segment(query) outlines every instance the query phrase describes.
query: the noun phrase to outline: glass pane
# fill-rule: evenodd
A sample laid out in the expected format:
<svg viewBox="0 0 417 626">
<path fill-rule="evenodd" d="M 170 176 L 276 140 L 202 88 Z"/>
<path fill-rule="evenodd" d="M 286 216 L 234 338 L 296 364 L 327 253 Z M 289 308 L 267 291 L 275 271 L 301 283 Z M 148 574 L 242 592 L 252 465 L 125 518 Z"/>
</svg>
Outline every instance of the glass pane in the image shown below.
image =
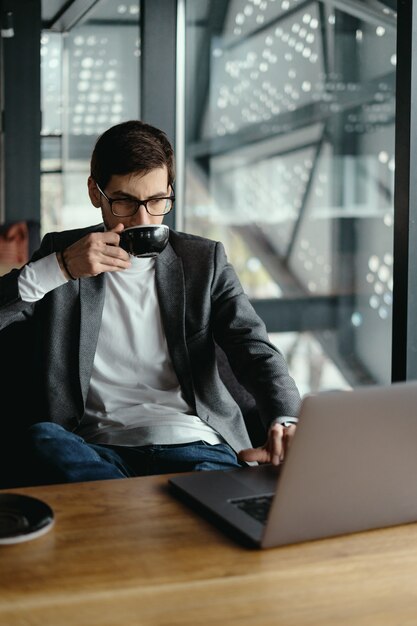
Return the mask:
<svg viewBox="0 0 417 626">
<path fill-rule="evenodd" d="M 62 120 L 62 34 L 53 32 L 43 32 L 41 38 L 41 102 L 42 118 L 41 141 L 41 235 L 52 230 L 60 230 L 60 214 L 62 207 Z"/>
<path fill-rule="evenodd" d="M 257 299 L 271 299 L 271 312 L 275 300 L 285 301 L 290 318 L 295 299 L 302 299 L 305 315 L 295 317 L 292 332 L 313 333 L 325 357 L 331 359 L 347 386 L 390 381 L 391 328 L 392 300 L 396 19 L 393 2 L 346 3 L 257 0 L 233 0 L 228 3 L 188 0 L 186 7 L 186 183 L 185 230 L 221 240 L 255 306 Z M 318 299 L 327 306 L 328 313 L 321 323 L 316 306 Z M 289 330 L 275 319 L 273 331 Z M 322 387 L 333 386 L 322 379 Z"/>
<path fill-rule="evenodd" d="M 291 375 L 296 381 L 301 395 L 323 391 L 328 391 L 338 389 L 351 389 L 351 386 L 338 366 L 326 352 L 321 343 L 312 332 L 289 332 L 285 333 L 270 333 L 270 340 L 284 355 Z"/>
<path fill-rule="evenodd" d="M 53 84 L 55 99 L 66 103 L 61 120 L 58 116 L 54 117 L 51 102 L 48 128 L 58 129 L 63 144 L 57 147 L 44 142 L 43 171 L 51 169 L 53 158 L 58 158 L 60 163 L 57 169 L 62 171 L 61 192 L 58 196 L 61 204 L 58 208 L 56 202 L 52 202 L 55 209 L 51 210 L 52 190 L 57 184 L 57 179 L 49 178 L 44 184 L 44 189 L 48 196 L 44 199 L 42 231 L 46 232 L 45 224 L 55 223 L 58 229 L 80 227 L 101 221 L 100 211 L 91 206 L 87 192 L 87 180 L 91 153 L 97 137 L 109 127 L 122 121 L 139 118 L 140 73 L 139 0 L 134 0 L 126 4 L 115 3 L 110 0 L 99 0 L 83 20 L 68 33 L 59 36 L 62 42 L 62 53 L 59 59 L 59 69 L 62 74 L 56 79 L 44 80 L 42 90 L 48 94 L 49 83 Z M 43 33 L 44 38 L 51 37 L 50 33 Z"/>
<path fill-rule="evenodd" d="M 41 38 L 41 95 L 42 127 L 41 132 L 42 136 L 55 135 L 59 136 L 62 132 L 62 35 L 59 33 L 47 32 L 43 32 Z"/>
</svg>

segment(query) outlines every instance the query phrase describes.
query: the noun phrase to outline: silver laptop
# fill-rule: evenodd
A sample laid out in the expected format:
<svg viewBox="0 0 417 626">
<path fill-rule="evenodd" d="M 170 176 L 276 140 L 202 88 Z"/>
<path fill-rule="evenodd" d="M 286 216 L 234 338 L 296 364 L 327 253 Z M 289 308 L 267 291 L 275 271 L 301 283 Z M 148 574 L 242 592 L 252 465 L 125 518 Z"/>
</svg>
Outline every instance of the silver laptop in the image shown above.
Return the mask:
<svg viewBox="0 0 417 626">
<path fill-rule="evenodd" d="M 219 525 L 235 539 L 259 548 L 267 548 L 417 521 L 417 381 L 383 386 L 369 386 L 350 391 L 335 391 L 306 396 L 303 400 L 296 434 L 283 464 L 278 467 L 270 465 L 249 466 L 228 471 L 195 472 L 171 477 L 169 484 L 174 493 L 203 514 L 207 519 Z"/>
</svg>

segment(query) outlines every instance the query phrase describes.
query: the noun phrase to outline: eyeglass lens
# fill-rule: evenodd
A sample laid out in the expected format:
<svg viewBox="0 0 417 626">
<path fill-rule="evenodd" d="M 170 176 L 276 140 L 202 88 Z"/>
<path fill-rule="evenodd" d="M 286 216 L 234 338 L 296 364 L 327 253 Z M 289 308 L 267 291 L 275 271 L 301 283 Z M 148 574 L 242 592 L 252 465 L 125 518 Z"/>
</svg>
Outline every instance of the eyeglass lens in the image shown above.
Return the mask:
<svg viewBox="0 0 417 626">
<path fill-rule="evenodd" d="M 173 199 L 168 197 L 160 198 L 150 199 L 146 201 L 146 210 L 152 215 L 162 215 L 167 213 L 171 210 L 173 203 Z M 139 207 L 139 203 L 135 200 L 124 199 L 122 200 L 112 200 L 112 211 L 119 216 L 129 216 L 135 214 Z"/>
</svg>

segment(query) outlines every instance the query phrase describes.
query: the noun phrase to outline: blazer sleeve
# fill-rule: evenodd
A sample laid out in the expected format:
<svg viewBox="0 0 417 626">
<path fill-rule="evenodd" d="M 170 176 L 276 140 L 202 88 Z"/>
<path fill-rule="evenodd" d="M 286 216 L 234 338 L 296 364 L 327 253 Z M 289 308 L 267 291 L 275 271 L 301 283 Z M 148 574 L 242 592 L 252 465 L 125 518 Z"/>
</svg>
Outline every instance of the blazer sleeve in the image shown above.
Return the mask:
<svg viewBox="0 0 417 626">
<path fill-rule="evenodd" d="M 282 416 L 297 416 L 300 408 L 300 395 L 294 380 L 289 374 L 287 364 L 283 355 L 270 341 L 264 322 L 257 314 L 244 291 L 232 265 L 228 262 L 223 245 L 218 241 L 214 254 L 214 271 L 211 289 L 212 305 L 212 324 L 214 339 L 224 351 L 238 380 L 255 398 L 260 415 L 266 427 L 276 418 Z"/>
<path fill-rule="evenodd" d="M 0 331 L 13 323 L 25 321 L 27 318 L 31 317 L 35 310 L 35 304 L 23 301 L 20 295 L 18 282 L 19 276 L 23 268 L 13 269 L 8 273 L 0 277 Z M 33 254 L 29 262 L 34 262 L 50 254 L 54 251 L 52 244 L 52 235 L 45 235 L 39 248 Z"/>
</svg>

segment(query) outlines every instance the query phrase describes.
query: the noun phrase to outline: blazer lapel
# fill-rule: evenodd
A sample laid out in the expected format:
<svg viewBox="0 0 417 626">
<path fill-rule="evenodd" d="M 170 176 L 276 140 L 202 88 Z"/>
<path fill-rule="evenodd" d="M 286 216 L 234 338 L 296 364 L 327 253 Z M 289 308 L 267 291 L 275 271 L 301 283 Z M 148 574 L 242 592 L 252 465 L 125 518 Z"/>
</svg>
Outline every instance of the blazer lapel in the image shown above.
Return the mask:
<svg viewBox="0 0 417 626">
<path fill-rule="evenodd" d="M 165 332 L 168 347 L 171 359 L 181 387 L 188 403 L 194 407 L 195 403 L 189 360 L 186 344 L 185 333 L 185 316 L 186 296 L 182 260 L 177 256 L 169 243 L 162 253 L 158 257 L 155 265 L 156 275 L 156 285 L 162 321 Z"/>
<path fill-rule="evenodd" d="M 102 312 L 104 303 L 105 291 L 104 273 L 95 277 L 80 280 L 80 333 L 79 362 L 80 382 L 83 399 L 85 403 L 89 385 L 102 317 Z"/>
</svg>

